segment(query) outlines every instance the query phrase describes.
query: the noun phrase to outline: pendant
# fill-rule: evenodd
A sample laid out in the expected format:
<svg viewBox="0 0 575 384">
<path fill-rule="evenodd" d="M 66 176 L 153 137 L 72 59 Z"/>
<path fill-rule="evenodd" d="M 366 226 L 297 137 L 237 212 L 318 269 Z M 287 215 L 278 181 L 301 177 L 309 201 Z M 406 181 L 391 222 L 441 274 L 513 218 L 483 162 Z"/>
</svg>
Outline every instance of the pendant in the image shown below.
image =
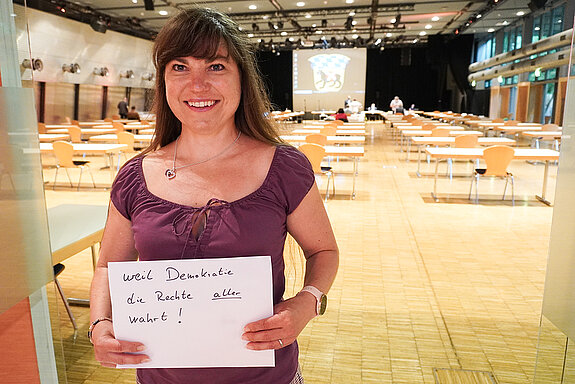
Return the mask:
<svg viewBox="0 0 575 384">
<path fill-rule="evenodd" d="M 175 169 L 166 169 L 165 174 L 168 180 L 175 178 L 176 174 L 176 173 Z"/>
</svg>

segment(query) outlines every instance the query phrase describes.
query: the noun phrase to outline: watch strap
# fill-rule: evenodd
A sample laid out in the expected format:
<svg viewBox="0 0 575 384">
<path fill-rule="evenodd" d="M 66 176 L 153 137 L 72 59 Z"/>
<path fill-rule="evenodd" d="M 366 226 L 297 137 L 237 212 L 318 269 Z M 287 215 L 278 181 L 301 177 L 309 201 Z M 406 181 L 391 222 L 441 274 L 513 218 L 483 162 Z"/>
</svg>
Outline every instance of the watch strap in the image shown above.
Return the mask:
<svg viewBox="0 0 575 384">
<path fill-rule="evenodd" d="M 316 315 L 321 315 L 322 298 L 324 298 L 325 294 L 317 288 L 313 286 L 309 285 L 305 286 L 304 286 L 300 292 L 307 292 L 313 295 L 316 299 Z"/>
</svg>

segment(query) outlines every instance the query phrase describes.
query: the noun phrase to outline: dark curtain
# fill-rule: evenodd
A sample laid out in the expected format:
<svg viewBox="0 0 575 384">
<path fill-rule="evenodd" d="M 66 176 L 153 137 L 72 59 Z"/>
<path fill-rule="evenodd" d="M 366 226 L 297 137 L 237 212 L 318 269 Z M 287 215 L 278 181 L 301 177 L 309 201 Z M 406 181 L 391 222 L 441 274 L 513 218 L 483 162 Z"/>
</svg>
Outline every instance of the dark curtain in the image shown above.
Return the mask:
<svg viewBox="0 0 575 384">
<path fill-rule="evenodd" d="M 369 107 L 374 102 L 380 110 L 388 110 L 390 101 L 397 95 L 403 101 L 405 109 L 415 103 L 415 107 L 421 110 L 436 110 L 438 96 L 436 83 L 438 76 L 437 70 L 428 64 L 426 59 L 427 53 L 426 48 L 410 48 L 410 61 L 406 60 L 406 52 L 400 48 L 388 49 L 383 50 L 375 49 L 367 49 L 366 91 L 365 105 Z M 411 65 L 401 65 L 409 62 Z"/>
<path fill-rule="evenodd" d="M 264 80 L 274 110 L 278 110 L 293 109 L 293 82 L 292 78 L 293 70 L 292 51 L 281 51 L 280 55 L 270 52 L 258 52 L 258 64 Z"/>
</svg>

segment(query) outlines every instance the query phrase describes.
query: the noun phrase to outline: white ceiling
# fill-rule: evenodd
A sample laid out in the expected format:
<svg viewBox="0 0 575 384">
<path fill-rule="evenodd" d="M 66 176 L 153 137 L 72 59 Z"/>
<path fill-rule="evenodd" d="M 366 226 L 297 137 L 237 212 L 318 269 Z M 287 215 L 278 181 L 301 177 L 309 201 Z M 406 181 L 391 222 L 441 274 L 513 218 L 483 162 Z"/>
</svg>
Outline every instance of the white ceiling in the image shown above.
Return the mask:
<svg viewBox="0 0 575 384">
<path fill-rule="evenodd" d="M 304 6 L 298 5 L 298 0 L 273 0 L 229 1 L 207 0 L 192 1 L 184 0 L 154 0 L 154 10 L 145 10 L 144 0 L 74 0 L 75 4 L 91 8 L 95 11 L 122 20 L 134 17 L 144 29 L 157 32 L 171 15 L 196 4 L 217 9 L 231 15 L 243 29 L 252 34 L 255 42 L 261 39 L 265 41 L 283 41 L 287 39 L 318 40 L 324 37 L 328 42 L 333 37 L 339 40 L 346 38 L 353 41 L 356 37 L 374 42 L 377 38 L 388 44 L 395 42 L 425 42 L 430 34 L 453 34 L 455 30 L 463 26 L 462 33 L 487 33 L 490 28 L 500 29 L 504 22 L 511 23 L 521 16 L 517 16 L 517 12 L 522 11 L 527 15 L 530 11 L 528 6 L 529 0 L 498 0 L 497 4 L 490 6 L 495 0 L 482 1 L 476 0 L 459 1 L 455 0 L 392 0 L 303 0 Z M 350 29 L 346 29 L 345 24 L 351 12 L 356 12 L 352 20 L 357 23 Z M 490 11 L 479 19 L 474 18 L 488 7 Z M 270 28 L 269 23 L 276 24 L 283 23 L 283 27 L 276 29 Z M 397 14 L 401 15 L 399 23 L 392 24 L 392 20 Z M 470 19 L 477 20 L 467 27 L 465 25 Z M 370 24 L 369 19 L 376 20 Z M 433 17 L 439 18 L 434 22 Z"/>
</svg>

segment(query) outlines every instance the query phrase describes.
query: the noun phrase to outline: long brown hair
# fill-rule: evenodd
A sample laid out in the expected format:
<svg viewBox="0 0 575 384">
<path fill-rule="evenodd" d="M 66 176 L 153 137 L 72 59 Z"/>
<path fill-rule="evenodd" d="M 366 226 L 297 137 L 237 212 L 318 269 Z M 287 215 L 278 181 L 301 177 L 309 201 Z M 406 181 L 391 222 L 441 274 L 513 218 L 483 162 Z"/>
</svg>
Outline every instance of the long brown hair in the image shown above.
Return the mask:
<svg viewBox="0 0 575 384">
<path fill-rule="evenodd" d="M 156 116 L 155 138 L 142 154 L 146 154 L 175 140 L 181 134 L 181 123 L 172 112 L 167 102 L 164 76 L 166 65 L 173 59 L 189 56 L 210 61 L 216 58 L 220 45 L 224 44 L 230 56 L 239 67 L 241 87 L 241 99 L 235 115 L 236 128 L 244 134 L 257 140 L 275 145 L 283 143 L 279 138 L 276 124 L 268 115 L 271 110 L 271 105 L 256 62 L 254 47 L 245 33 L 240 30 L 237 24 L 226 15 L 215 10 L 203 8 L 192 8 L 181 12 L 169 20 L 156 37 L 153 49 L 153 58 L 156 71 L 156 85 L 154 105 Z"/>
</svg>

